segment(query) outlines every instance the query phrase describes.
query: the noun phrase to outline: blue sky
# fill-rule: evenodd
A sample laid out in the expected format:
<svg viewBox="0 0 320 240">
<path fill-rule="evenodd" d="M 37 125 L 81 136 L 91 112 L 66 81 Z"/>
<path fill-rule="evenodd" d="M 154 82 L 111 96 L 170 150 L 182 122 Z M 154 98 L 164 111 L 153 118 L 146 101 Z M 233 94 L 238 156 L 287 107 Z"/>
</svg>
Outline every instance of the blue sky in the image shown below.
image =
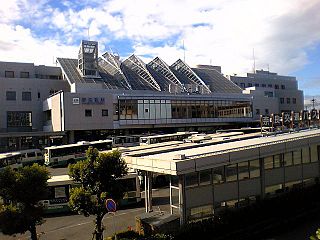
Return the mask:
<svg viewBox="0 0 320 240">
<path fill-rule="evenodd" d="M 110 50 L 117 53 L 124 58 L 134 53 L 147 62 L 157 55 L 169 64 L 185 56 L 186 63 L 192 66 L 199 64 L 212 64 L 222 66 L 223 73 L 227 75 L 236 74 L 243 75 L 247 72 L 252 72 L 253 66 L 253 49 L 255 51 L 256 69 L 266 69 L 284 75 L 292 75 L 297 77 L 301 89 L 309 96 L 320 96 L 320 0 L 200 0 L 107 0 L 11 0 L 3 2 L 0 11 L 0 29 L 1 33 L 0 44 L 0 61 L 32 62 L 39 64 L 53 65 L 56 57 L 76 58 L 78 49 L 81 39 L 87 39 L 99 41 L 100 53 Z"/>
</svg>

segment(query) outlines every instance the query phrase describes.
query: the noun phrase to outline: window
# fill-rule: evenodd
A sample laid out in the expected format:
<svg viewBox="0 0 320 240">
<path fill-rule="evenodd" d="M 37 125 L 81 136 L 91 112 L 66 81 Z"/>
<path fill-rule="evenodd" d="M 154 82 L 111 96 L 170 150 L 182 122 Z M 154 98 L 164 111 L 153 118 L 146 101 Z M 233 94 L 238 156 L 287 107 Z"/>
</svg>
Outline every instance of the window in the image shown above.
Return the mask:
<svg viewBox="0 0 320 240">
<path fill-rule="evenodd" d="M 252 83 L 248 83 L 248 87 L 252 87 Z"/>
<path fill-rule="evenodd" d="M 260 113 L 260 109 L 256 109 L 256 115 L 259 115 Z"/>
<path fill-rule="evenodd" d="M 216 184 L 224 183 L 225 181 L 225 173 L 224 169 L 225 170 L 223 166 L 215 168 L 214 167 L 212 175 L 213 179 L 213 183 Z"/>
<path fill-rule="evenodd" d="M 102 116 L 108 116 L 108 109 L 102 109 Z"/>
<path fill-rule="evenodd" d="M 88 117 L 92 117 L 92 110 L 90 109 L 85 109 L 85 116 Z"/>
<path fill-rule="evenodd" d="M 283 166 L 283 159 L 282 154 L 276 154 L 278 155 L 274 155 L 274 168 L 284 167 Z"/>
<path fill-rule="evenodd" d="M 311 162 L 318 162 L 318 154 L 317 145 L 311 145 L 310 148 L 310 152 Z"/>
<path fill-rule="evenodd" d="M 265 88 L 266 88 L 266 84 L 262 84 L 262 87 Z"/>
<path fill-rule="evenodd" d="M 243 88 L 245 88 L 245 83 L 240 83 L 240 87 Z"/>
<path fill-rule="evenodd" d="M 310 156 L 309 147 L 305 147 L 303 148 L 302 149 L 302 162 L 305 163 L 310 163 Z"/>
<path fill-rule="evenodd" d="M 281 85 L 281 89 L 285 89 L 285 85 Z"/>
<path fill-rule="evenodd" d="M 255 160 L 253 160 L 249 162 L 249 166 L 250 178 L 253 178 L 260 177 L 260 166 L 259 159 Z"/>
<path fill-rule="evenodd" d="M 265 157 L 264 160 L 264 169 L 273 169 L 273 156 L 268 156 L 270 157 Z"/>
<path fill-rule="evenodd" d="M 265 115 L 269 115 L 269 109 L 265 109 Z"/>
<path fill-rule="evenodd" d="M 279 85 L 275 84 L 275 89 L 279 89 Z"/>
<path fill-rule="evenodd" d="M 255 83 L 255 87 L 259 87 L 260 86 L 259 83 Z"/>
<path fill-rule="evenodd" d="M 200 185 L 206 185 L 211 184 L 211 170 L 203 170 L 205 171 L 200 171 Z"/>
<path fill-rule="evenodd" d="M 41 97 L 40 92 L 37 93 L 38 99 L 40 99 L 40 95 Z"/>
<path fill-rule="evenodd" d="M 296 104 L 296 98 L 292 98 L 292 103 L 295 104 Z"/>
<path fill-rule="evenodd" d="M 31 101 L 31 92 L 22 92 L 22 101 Z"/>
<path fill-rule="evenodd" d="M 280 98 L 280 104 L 284 104 L 284 98 Z"/>
<path fill-rule="evenodd" d="M 273 97 L 273 92 L 271 91 L 265 91 L 264 94 L 265 97 Z"/>
<path fill-rule="evenodd" d="M 294 165 L 298 165 L 301 164 L 301 150 L 297 150 L 293 152 L 293 163 Z"/>
<path fill-rule="evenodd" d="M 186 174 L 186 187 L 191 187 L 198 186 L 198 172 L 194 172 L 192 173 Z"/>
<path fill-rule="evenodd" d="M 14 78 L 14 71 L 5 71 L 5 77 L 10 78 Z"/>
<path fill-rule="evenodd" d="M 249 177 L 249 166 L 247 161 L 245 162 L 238 163 L 238 180 L 248 179 Z"/>
<path fill-rule="evenodd" d="M 145 113 L 148 113 L 149 111 L 149 109 L 145 109 Z"/>
<path fill-rule="evenodd" d="M 289 153 L 285 153 L 284 156 L 284 162 L 285 166 L 291 166 L 293 164 L 292 159 L 293 161 L 292 156 L 292 152 L 287 152 Z"/>
<path fill-rule="evenodd" d="M 6 100 L 13 101 L 17 100 L 16 99 L 16 92 L 14 91 L 7 91 L 6 94 Z"/>
<path fill-rule="evenodd" d="M 32 112 L 9 111 L 8 113 L 7 111 L 7 127 L 31 127 L 32 125 Z"/>
<path fill-rule="evenodd" d="M 230 164 L 232 165 L 227 165 L 226 168 L 226 181 L 229 182 L 236 181 L 237 179 L 237 164 Z"/>
<path fill-rule="evenodd" d="M 290 104 L 290 98 L 285 99 L 287 100 L 287 104 Z"/>
<path fill-rule="evenodd" d="M 272 84 L 268 84 L 268 88 L 273 88 Z"/>
<path fill-rule="evenodd" d="M 20 72 L 20 78 L 29 78 L 29 72 Z"/>
</svg>

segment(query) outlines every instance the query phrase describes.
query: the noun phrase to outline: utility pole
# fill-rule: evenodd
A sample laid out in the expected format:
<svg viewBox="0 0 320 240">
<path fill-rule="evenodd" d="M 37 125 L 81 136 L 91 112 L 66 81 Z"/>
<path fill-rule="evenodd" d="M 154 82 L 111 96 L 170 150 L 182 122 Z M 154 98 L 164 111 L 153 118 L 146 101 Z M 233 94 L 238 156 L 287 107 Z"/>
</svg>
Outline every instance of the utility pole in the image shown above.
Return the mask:
<svg viewBox="0 0 320 240">
<path fill-rule="evenodd" d="M 314 96 L 312 100 L 311 100 L 313 108 L 314 110 L 315 106 L 316 98 L 315 100 Z"/>
</svg>

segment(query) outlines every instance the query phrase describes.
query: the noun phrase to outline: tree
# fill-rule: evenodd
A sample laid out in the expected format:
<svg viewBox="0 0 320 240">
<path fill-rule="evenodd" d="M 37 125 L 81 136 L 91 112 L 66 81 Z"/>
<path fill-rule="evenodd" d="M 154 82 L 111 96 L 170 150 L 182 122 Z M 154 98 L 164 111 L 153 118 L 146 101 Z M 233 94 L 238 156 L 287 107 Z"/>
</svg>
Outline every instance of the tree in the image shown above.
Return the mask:
<svg viewBox="0 0 320 240">
<path fill-rule="evenodd" d="M 37 240 L 36 226 L 43 223 L 43 206 L 39 201 L 46 198 L 47 194 L 47 181 L 50 177 L 48 170 L 44 167 L 34 163 L 34 165 L 20 168 L 14 170 L 8 167 L 0 172 L 0 196 L 3 200 L 3 204 L 0 208 L 0 228 L 3 233 L 9 235 L 20 233 L 25 233 L 26 231 L 30 231 L 32 240 Z"/>
<path fill-rule="evenodd" d="M 319 240 L 320 238 L 320 229 L 317 229 L 316 234 L 312 236 L 310 236 L 310 240 Z"/>
<path fill-rule="evenodd" d="M 71 208 L 87 217 L 91 215 L 95 215 L 95 229 L 92 236 L 97 240 L 103 240 L 103 233 L 104 229 L 102 223 L 102 219 L 107 212 L 105 204 L 106 198 L 112 198 L 117 201 L 123 197 L 124 192 L 124 188 L 118 179 L 126 175 L 127 173 L 127 168 L 125 163 L 121 158 L 121 153 L 118 151 L 114 151 L 107 153 L 99 153 L 99 151 L 91 147 L 86 151 L 87 158 L 86 160 L 77 162 L 77 163 L 69 165 L 69 174 L 71 178 L 77 182 L 81 183 L 82 186 L 71 189 L 69 204 Z"/>
</svg>

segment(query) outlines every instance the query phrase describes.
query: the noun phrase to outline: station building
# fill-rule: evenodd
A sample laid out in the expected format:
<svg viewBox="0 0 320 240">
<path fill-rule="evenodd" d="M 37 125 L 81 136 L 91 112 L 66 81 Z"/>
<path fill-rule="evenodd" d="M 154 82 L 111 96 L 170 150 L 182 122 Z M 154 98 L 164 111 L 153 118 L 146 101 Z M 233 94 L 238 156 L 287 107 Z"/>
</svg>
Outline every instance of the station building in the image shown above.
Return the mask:
<svg viewBox="0 0 320 240">
<path fill-rule="evenodd" d="M 27 63 L 0 62 L 0 93 L 2 103 L 0 107 L 0 151 L 5 151 L 53 144 L 68 143 L 84 140 L 94 140 L 103 139 L 112 135 L 120 135 L 137 134 L 155 131 L 160 132 L 172 132 L 188 130 L 195 131 L 212 131 L 219 128 L 247 126 L 255 122 L 252 111 L 255 99 L 252 94 L 244 94 L 240 86 L 224 77 L 219 66 L 203 65 L 191 67 L 179 59 L 170 66 L 158 57 L 145 64 L 138 56 L 132 55 L 125 59 L 121 59 L 117 54 L 107 52 L 98 57 L 98 43 L 94 41 L 86 41 L 82 40 L 77 58 L 57 58 L 57 67 L 37 66 Z"/>
<path fill-rule="evenodd" d="M 140 150 L 128 151 L 123 156 L 129 167 L 144 171 L 146 191 L 146 212 L 152 211 L 152 176 L 156 174 L 167 174 L 171 176 L 170 189 L 170 198 L 171 214 L 179 214 L 181 224 L 198 219 L 212 216 L 217 212 L 227 207 L 239 207 L 250 204 L 258 199 L 271 197 L 276 194 L 280 194 L 293 188 L 316 184 L 319 180 L 320 172 L 319 168 L 320 138 L 320 129 L 309 130 L 268 136 L 222 136 L 217 136 L 211 140 L 196 144 L 187 143 L 159 144 L 149 148 L 142 146 Z"/>
</svg>

